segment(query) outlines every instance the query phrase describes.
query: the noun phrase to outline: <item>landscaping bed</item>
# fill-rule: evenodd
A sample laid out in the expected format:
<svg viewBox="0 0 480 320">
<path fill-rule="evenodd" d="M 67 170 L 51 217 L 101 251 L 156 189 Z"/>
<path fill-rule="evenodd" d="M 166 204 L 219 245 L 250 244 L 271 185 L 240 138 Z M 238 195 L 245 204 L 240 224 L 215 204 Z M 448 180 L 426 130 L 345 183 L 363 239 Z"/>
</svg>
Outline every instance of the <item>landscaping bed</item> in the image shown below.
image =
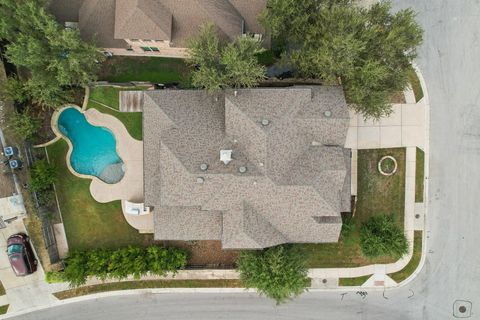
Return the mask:
<svg viewBox="0 0 480 320">
<path fill-rule="evenodd" d="M 82 287 L 53 293 L 54 296 L 61 300 L 96 293 L 111 291 L 138 289 L 165 288 L 242 288 L 243 286 L 240 280 L 232 279 L 214 279 L 210 280 L 161 280 L 129 281 L 101 284 Z"/>
<path fill-rule="evenodd" d="M 54 164 L 58 173 L 58 179 L 56 183 L 56 188 L 69 247 L 70 250 L 76 249 L 80 250 L 94 248 L 118 248 L 130 245 L 146 245 L 152 242 L 152 235 L 147 235 L 141 234 L 127 223 L 122 213 L 120 201 L 115 201 L 107 203 L 99 203 L 91 196 L 89 188 L 91 181 L 90 179 L 85 179 L 74 176 L 68 169 L 66 163 L 66 155 L 68 148 L 67 143 L 62 139 L 54 144 L 47 147 L 50 163 Z"/>
<path fill-rule="evenodd" d="M 308 267 L 315 268 L 354 267 L 372 264 L 389 263 L 396 262 L 392 257 L 386 256 L 370 259 L 363 255 L 360 246 L 360 225 L 373 215 L 391 214 L 403 230 L 404 215 L 405 171 L 405 157 L 406 153 L 404 148 L 396 148 L 392 149 L 358 150 L 358 193 L 355 211 L 355 215 L 349 220 L 351 215 L 347 214 L 343 215 L 344 224 L 339 243 L 317 244 L 301 244 L 308 256 Z M 396 173 L 391 176 L 382 176 L 377 168 L 379 159 L 387 155 L 391 155 L 396 159 L 398 166 Z"/>
<path fill-rule="evenodd" d="M 108 58 L 103 64 L 99 76 L 99 80 L 121 83 L 135 81 L 148 81 L 154 83 L 167 83 L 178 82 L 182 88 L 191 88 L 190 77 L 190 69 L 186 64 L 184 59 L 157 57 L 137 57 L 115 56 Z"/>
<path fill-rule="evenodd" d="M 221 241 L 209 240 L 203 240 L 201 241 L 166 241 L 165 244 L 169 246 L 177 247 L 186 249 L 189 253 L 188 264 L 191 267 L 220 268 L 233 268 L 239 253 L 237 250 L 223 250 L 221 246 Z"/>
</svg>

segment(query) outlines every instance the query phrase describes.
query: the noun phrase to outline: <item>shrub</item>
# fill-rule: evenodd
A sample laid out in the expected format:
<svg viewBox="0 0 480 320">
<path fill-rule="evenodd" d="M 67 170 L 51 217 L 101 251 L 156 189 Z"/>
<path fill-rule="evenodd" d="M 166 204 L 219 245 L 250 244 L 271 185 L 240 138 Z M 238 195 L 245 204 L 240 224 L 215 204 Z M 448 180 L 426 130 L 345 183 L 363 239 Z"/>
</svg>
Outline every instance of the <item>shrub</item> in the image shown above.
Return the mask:
<svg viewBox="0 0 480 320">
<path fill-rule="evenodd" d="M 9 120 L 10 126 L 15 133 L 22 138 L 26 140 L 30 139 L 41 127 L 41 122 L 39 118 L 34 117 L 28 108 L 21 112 L 14 112 Z"/>
<path fill-rule="evenodd" d="M 63 275 L 63 278 L 70 283 L 70 286 L 75 287 L 85 284 L 88 276 L 94 276 L 102 280 L 111 279 L 115 279 L 119 280 L 124 279 L 131 275 L 138 279 L 149 272 L 153 274 L 163 276 L 170 272 L 175 273 L 177 270 L 185 267 L 187 260 L 187 252 L 179 248 L 167 248 L 156 246 L 151 246 L 146 248 L 134 247 L 128 247 L 115 250 L 107 249 L 96 249 L 85 251 L 73 251 L 65 261 L 66 265 Z"/>
<path fill-rule="evenodd" d="M 369 258 L 373 258 L 386 255 L 389 255 L 395 258 L 400 258 L 408 252 L 408 243 L 403 231 L 395 221 L 392 216 L 386 215 L 378 215 L 370 218 L 362 225 L 360 237 L 361 247 L 363 254 Z"/>
<path fill-rule="evenodd" d="M 306 290 L 309 283 L 307 275 L 308 270 L 306 266 L 306 256 L 301 250 L 300 246 L 290 245 L 282 245 L 258 251 L 242 251 L 237 262 L 240 274 L 240 278 L 247 288 L 256 288 L 259 293 L 275 300 L 279 304 L 299 295 Z"/>
<path fill-rule="evenodd" d="M 32 191 L 45 191 L 51 188 L 52 184 L 56 181 L 56 171 L 54 166 L 50 165 L 45 159 L 35 162 L 30 173 L 31 175 L 31 179 L 30 183 Z"/>
<path fill-rule="evenodd" d="M 63 282 L 65 281 L 63 272 L 53 271 L 49 271 L 45 273 L 45 281 L 48 283 L 58 283 Z"/>
</svg>

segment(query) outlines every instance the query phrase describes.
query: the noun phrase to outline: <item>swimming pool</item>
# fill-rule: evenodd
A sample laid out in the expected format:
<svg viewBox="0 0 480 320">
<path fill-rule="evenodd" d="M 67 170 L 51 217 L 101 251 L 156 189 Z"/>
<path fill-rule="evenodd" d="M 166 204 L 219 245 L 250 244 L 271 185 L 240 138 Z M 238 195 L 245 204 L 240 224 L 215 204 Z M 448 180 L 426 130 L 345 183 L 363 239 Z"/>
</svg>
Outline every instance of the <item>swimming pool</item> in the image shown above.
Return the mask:
<svg viewBox="0 0 480 320">
<path fill-rule="evenodd" d="M 58 119 L 58 127 L 61 133 L 69 139 L 73 147 L 70 157 L 70 164 L 75 171 L 80 174 L 95 176 L 107 183 L 115 183 L 121 180 L 124 175 L 123 162 L 116 152 L 116 141 L 111 131 L 106 128 L 91 125 L 86 119 L 84 114 L 73 107 L 68 107 L 61 112 Z"/>
</svg>

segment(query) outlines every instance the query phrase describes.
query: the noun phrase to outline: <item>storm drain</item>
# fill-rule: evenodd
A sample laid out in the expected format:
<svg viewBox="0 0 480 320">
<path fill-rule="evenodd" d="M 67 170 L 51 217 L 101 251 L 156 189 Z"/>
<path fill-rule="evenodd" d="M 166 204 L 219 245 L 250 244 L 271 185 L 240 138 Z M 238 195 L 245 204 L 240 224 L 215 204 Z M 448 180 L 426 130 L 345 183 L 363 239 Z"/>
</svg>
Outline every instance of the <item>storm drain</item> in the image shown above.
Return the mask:
<svg viewBox="0 0 480 320">
<path fill-rule="evenodd" d="M 454 317 L 459 318 L 469 318 L 471 315 L 472 303 L 469 301 L 461 300 L 457 300 L 454 302 L 453 309 L 453 313 Z"/>
</svg>

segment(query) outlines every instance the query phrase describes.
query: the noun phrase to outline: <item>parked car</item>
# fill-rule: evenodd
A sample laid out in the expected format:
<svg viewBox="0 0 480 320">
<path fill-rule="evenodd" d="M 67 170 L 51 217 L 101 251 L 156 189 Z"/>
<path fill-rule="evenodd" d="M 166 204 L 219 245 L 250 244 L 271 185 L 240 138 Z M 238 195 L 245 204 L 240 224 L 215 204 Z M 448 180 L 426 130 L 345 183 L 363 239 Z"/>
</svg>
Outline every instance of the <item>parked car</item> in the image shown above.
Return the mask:
<svg viewBox="0 0 480 320">
<path fill-rule="evenodd" d="M 13 235 L 8 238 L 7 243 L 7 253 L 11 266 L 13 270 L 17 276 L 24 276 L 32 273 L 37 270 L 37 259 L 36 259 L 30 243 L 29 238 L 26 234 L 22 233 L 18 233 Z"/>
</svg>

